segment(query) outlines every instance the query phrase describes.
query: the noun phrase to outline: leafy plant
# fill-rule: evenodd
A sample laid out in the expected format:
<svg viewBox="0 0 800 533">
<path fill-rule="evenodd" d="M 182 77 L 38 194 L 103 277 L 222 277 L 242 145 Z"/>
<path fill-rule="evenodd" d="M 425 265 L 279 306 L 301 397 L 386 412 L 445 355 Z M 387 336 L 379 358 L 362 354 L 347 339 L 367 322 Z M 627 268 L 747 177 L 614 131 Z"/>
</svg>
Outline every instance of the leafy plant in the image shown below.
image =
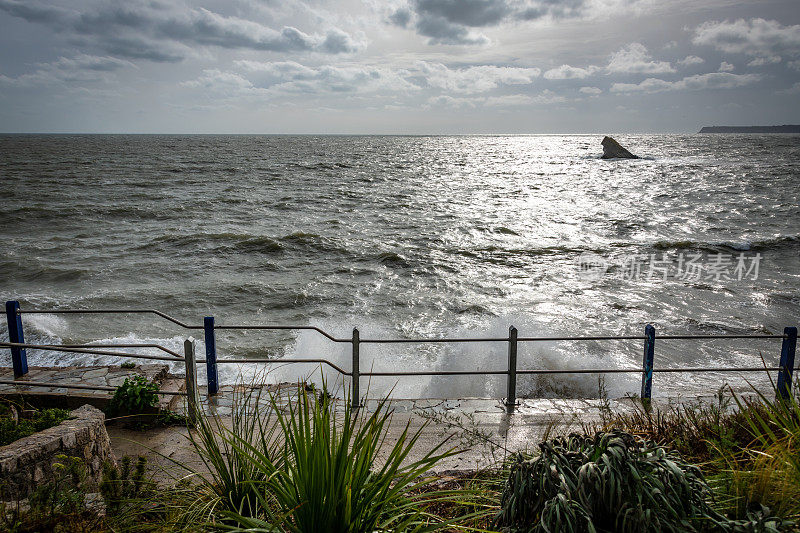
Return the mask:
<svg viewBox="0 0 800 533">
<path fill-rule="evenodd" d="M 53 463 L 53 482 L 41 485 L 28 497 L 32 510 L 43 510 L 52 515 L 58 513 L 71 514 L 79 511 L 84 506 L 85 492 L 84 484 L 87 476 L 85 464 L 82 459 L 61 454 L 56 456 L 57 462 Z"/>
<path fill-rule="evenodd" d="M 157 393 L 159 389 L 158 384 L 148 380 L 145 376 L 139 375 L 126 378 L 122 385 L 118 386 L 112 399 L 108 407 L 107 411 L 110 416 L 117 416 L 123 414 L 141 414 L 151 412 L 155 408 L 158 403 Z"/>
<path fill-rule="evenodd" d="M 48 428 L 56 426 L 71 416 L 70 411 L 62 409 L 44 409 L 46 410 L 36 411 L 31 418 L 20 418 L 17 420 L 11 416 L 0 418 L 0 447 Z"/>
<path fill-rule="evenodd" d="M 136 368 L 136 364 L 134 362 L 130 361 L 125 361 L 127 362 L 123 362 L 120 366 L 124 369 L 132 369 Z"/>
<path fill-rule="evenodd" d="M 698 467 L 685 463 L 677 453 L 627 433 L 615 430 L 608 432 L 599 432 L 594 437 L 575 434 L 540 443 L 540 455 L 534 458 L 518 457 L 511 469 L 501 501 L 501 508 L 496 523 L 517 531 L 585 531 L 629 532 L 650 531 L 699 531 L 721 519 L 706 501 L 713 495 Z"/>
<path fill-rule="evenodd" d="M 126 422 L 126 427 L 135 431 L 144 431 L 155 428 L 160 428 L 174 426 L 185 426 L 189 420 L 186 415 L 167 410 L 162 410 L 157 413 L 145 416 L 138 416 Z"/>
<path fill-rule="evenodd" d="M 664 443 L 677 450 L 686 459 L 701 465 L 715 494 L 714 509 L 732 520 L 727 525 L 735 530 L 767 531 L 778 526 L 784 527 L 800 515 L 800 430 L 800 409 L 795 396 L 776 402 L 757 389 L 747 396 L 737 395 L 726 385 L 719 389 L 714 402 L 706 403 L 696 402 L 671 405 L 666 408 L 648 410 L 640 408 L 628 414 L 604 413 L 603 428 L 614 428 L 636 434 L 646 439 Z"/>
</svg>

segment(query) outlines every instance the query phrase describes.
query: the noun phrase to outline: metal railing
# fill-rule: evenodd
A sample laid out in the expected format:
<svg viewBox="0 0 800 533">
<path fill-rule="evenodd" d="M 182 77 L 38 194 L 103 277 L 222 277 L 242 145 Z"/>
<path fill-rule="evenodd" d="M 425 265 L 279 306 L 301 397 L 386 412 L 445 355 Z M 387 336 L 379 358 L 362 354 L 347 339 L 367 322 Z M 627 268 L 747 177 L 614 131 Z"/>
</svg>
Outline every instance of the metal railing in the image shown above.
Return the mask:
<svg viewBox="0 0 800 533">
<path fill-rule="evenodd" d="M 797 340 L 797 327 L 791 326 L 785 328 L 783 334 L 686 334 L 660 335 L 658 340 L 761 339 L 781 339 L 781 352 L 778 367 L 702 367 L 654 368 L 656 333 L 654 325 L 647 324 L 642 335 L 547 336 L 533 337 L 519 336 L 517 328 L 510 326 L 508 337 L 397 338 L 361 338 L 359 330 L 354 327 L 351 338 L 339 338 L 315 326 L 301 325 L 216 325 L 213 315 L 205 317 L 202 325 L 190 325 L 160 311 L 149 309 L 97 309 L 93 310 L 53 309 L 22 310 L 17 301 L 7 301 L 6 306 L 10 342 L 0 344 L 11 349 L 15 377 L 19 377 L 27 373 L 26 348 L 175 361 L 180 355 L 159 345 L 141 344 L 113 345 L 117 347 L 146 347 L 160 349 L 174 357 L 124 353 L 106 350 L 96 350 L 98 346 L 108 347 L 112 345 L 29 345 L 24 343 L 21 315 L 26 314 L 153 314 L 185 329 L 204 331 L 206 359 L 194 359 L 194 339 L 186 340 L 184 357 L 187 370 L 187 395 L 194 399 L 197 391 L 195 369 L 196 363 L 205 363 L 208 380 L 208 393 L 211 397 L 219 392 L 218 364 L 287 363 L 313 363 L 328 366 L 340 374 L 351 378 L 351 401 L 354 408 L 360 405 L 360 378 L 366 377 L 451 376 L 476 375 L 507 375 L 507 382 L 505 404 L 511 411 L 517 403 L 517 379 L 518 375 L 569 374 L 608 374 L 641 373 L 641 399 L 651 399 L 653 373 L 738 372 L 778 371 L 777 394 L 782 398 L 790 394 Z M 475 371 L 461 370 L 377 371 L 361 372 L 361 344 L 401 344 L 480 343 L 507 343 L 508 356 L 506 368 Z M 215 330 L 269 330 L 314 331 L 335 343 L 349 343 L 351 347 L 351 371 L 346 370 L 323 358 L 293 358 L 217 359 Z M 553 342 L 558 341 L 582 342 L 595 341 L 643 341 L 642 368 L 518 369 L 518 343 Z M 190 373 L 193 384 L 188 383 Z"/>
</svg>

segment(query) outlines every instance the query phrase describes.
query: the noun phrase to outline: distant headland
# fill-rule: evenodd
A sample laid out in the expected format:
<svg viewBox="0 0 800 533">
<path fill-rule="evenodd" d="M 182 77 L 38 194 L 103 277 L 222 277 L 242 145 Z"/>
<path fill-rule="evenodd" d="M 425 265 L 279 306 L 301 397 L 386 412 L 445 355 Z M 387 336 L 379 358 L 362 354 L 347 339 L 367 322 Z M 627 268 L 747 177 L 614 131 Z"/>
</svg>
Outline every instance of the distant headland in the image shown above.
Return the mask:
<svg viewBox="0 0 800 533">
<path fill-rule="evenodd" d="M 703 127 L 698 133 L 800 133 L 800 125 L 782 125 L 778 126 L 709 126 Z"/>
</svg>

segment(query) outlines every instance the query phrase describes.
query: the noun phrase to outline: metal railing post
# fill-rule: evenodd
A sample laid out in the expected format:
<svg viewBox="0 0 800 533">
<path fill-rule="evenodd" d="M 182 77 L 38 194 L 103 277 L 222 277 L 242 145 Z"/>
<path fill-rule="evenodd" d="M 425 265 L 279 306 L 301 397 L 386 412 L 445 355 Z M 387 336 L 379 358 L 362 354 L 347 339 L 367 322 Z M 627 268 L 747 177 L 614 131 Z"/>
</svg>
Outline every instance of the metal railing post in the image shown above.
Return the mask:
<svg viewBox="0 0 800 533">
<path fill-rule="evenodd" d="M 9 342 L 14 343 L 24 344 L 24 338 L 21 317 L 18 311 L 20 306 L 18 301 L 6 301 L 6 310 L 9 338 Z M 25 348 L 17 347 L 11 347 L 12 365 L 15 378 L 20 377 L 28 373 L 28 366 L 26 352 Z"/>
<path fill-rule="evenodd" d="M 785 327 L 784 332 L 785 337 L 783 339 L 779 366 L 781 367 L 778 374 L 777 387 L 777 399 L 788 399 L 791 393 L 792 383 L 792 376 L 796 350 L 798 327 Z"/>
<path fill-rule="evenodd" d="M 516 404 L 517 366 L 518 339 L 518 331 L 513 325 L 509 327 L 508 350 L 507 388 L 507 395 L 505 404 L 509 411 L 513 411 Z"/>
<path fill-rule="evenodd" d="M 185 372 L 187 403 L 187 415 L 190 423 L 194 425 L 197 420 L 199 405 L 199 398 L 197 386 L 195 346 L 195 339 L 190 337 L 184 342 L 185 362 Z"/>
<path fill-rule="evenodd" d="M 360 383 L 360 336 L 358 328 L 354 328 L 352 334 L 352 358 L 351 403 L 352 408 L 356 409 L 360 407 L 359 387 Z"/>
<path fill-rule="evenodd" d="M 643 368 L 641 388 L 641 396 L 642 400 L 650 400 L 652 387 L 652 378 L 654 359 L 655 327 L 649 323 L 645 328 L 645 334 L 643 360 Z"/>
<path fill-rule="evenodd" d="M 217 395 L 218 391 L 217 357 L 215 340 L 214 319 L 213 315 L 204 317 L 204 332 L 206 356 L 207 377 L 208 387 L 208 396 Z"/>
</svg>

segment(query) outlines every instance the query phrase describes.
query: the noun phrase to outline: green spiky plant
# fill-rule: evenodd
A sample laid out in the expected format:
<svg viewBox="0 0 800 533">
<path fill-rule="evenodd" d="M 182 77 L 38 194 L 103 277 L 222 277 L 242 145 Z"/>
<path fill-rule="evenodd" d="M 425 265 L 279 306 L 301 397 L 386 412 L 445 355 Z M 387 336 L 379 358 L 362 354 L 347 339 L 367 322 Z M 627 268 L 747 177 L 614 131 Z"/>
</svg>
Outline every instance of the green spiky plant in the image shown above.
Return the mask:
<svg viewBox="0 0 800 533">
<path fill-rule="evenodd" d="M 597 433 L 594 437 L 575 434 L 541 443 L 539 455 L 534 458 L 518 457 L 512 467 L 501 502 L 497 523 L 513 531 L 616 532 L 660 531 L 673 532 L 701 531 L 723 520 L 709 505 L 711 491 L 698 468 L 687 463 L 676 453 L 627 433 L 615 430 Z"/>
<path fill-rule="evenodd" d="M 261 397 L 262 387 L 251 387 L 253 393 L 241 398 L 234 410 L 230 427 L 217 418 L 198 417 L 198 425 L 191 433 L 190 440 L 205 464 L 208 474 L 196 473 L 200 486 L 185 523 L 201 520 L 230 530 L 312 532 L 363 532 L 437 529 L 448 523 L 432 516 L 424 510 L 438 499 L 456 500 L 462 496 L 455 491 L 427 490 L 430 479 L 424 476 L 437 462 L 457 452 L 451 449 L 443 451 L 447 439 L 417 459 L 410 457 L 428 423 L 413 431 L 408 423 L 395 435 L 388 435 L 392 412 L 385 397 L 373 409 L 353 408 L 348 399 L 337 401 L 324 384 L 320 393 L 301 383 L 295 387 L 267 393 L 266 402 Z"/>
<path fill-rule="evenodd" d="M 237 393 L 234 398 L 230 424 L 220 417 L 207 417 L 198 412 L 196 416 L 196 425 L 189 433 L 189 440 L 205 467 L 203 472 L 197 472 L 187 465 L 178 463 L 179 467 L 188 471 L 190 479 L 200 483 L 191 499 L 184 515 L 186 525 L 201 522 L 216 523 L 224 512 L 233 512 L 245 517 L 258 516 L 261 512 L 260 493 L 265 477 L 262 471 L 242 450 L 251 448 L 259 450 L 260 454 L 277 460 L 279 456 L 279 447 L 281 440 L 278 435 L 280 427 L 275 421 L 273 411 L 265 409 L 261 387 L 251 387 Z"/>
<path fill-rule="evenodd" d="M 419 492 L 431 480 L 424 476 L 436 463 L 457 452 L 451 450 L 440 452 L 447 441 L 442 442 L 415 461 L 409 458 L 426 425 L 412 432 L 408 422 L 393 443 L 386 443 L 392 413 L 384 397 L 373 410 L 353 409 L 348 400 L 335 402 L 323 383 L 322 394 L 309 394 L 305 386 L 299 384 L 295 399 L 282 408 L 277 395 L 270 395 L 270 404 L 282 431 L 283 444 L 279 455 L 275 458 L 246 442 L 235 443 L 237 447 L 263 474 L 263 489 L 260 494 L 264 516 L 258 520 L 231 513 L 227 515 L 249 531 L 282 530 L 296 532 L 357 532 L 431 530 L 441 527 L 443 523 L 423 511 L 423 507 L 434 498 L 446 496 L 436 491 Z"/>
</svg>

